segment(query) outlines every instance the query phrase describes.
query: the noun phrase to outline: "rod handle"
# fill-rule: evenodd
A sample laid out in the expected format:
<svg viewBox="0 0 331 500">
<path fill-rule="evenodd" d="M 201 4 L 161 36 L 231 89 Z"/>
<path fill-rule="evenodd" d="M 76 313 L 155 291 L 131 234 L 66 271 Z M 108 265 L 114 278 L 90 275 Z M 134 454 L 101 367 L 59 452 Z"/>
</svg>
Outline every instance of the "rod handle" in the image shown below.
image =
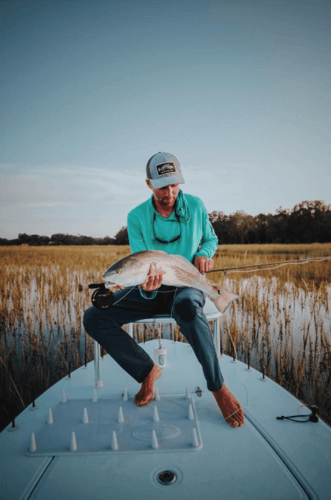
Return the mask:
<svg viewBox="0 0 331 500">
<path fill-rule="evenodd" d="M 88 289 L 97 289 L 97 288 L 101 289 L 105 289 L 105 283 L 92 283 L 90 284 L 79 284 L 78 287 L 78 291 L 81 292 Z"/>
</svg>

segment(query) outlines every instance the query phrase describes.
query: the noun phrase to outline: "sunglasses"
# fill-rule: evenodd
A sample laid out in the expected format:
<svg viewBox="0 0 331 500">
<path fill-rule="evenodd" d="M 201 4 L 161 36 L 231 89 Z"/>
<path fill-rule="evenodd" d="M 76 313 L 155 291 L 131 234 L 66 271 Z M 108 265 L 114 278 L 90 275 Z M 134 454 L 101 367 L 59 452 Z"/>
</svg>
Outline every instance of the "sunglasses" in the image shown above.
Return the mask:
<svg viewBox="0 0 331 500">
<path fill-rule="evenodd" d="M 181 227 L 180 220 L 177 214 L 175 214 L 177 219 L 177 221 L 173 220 L 167 220 L 167 222 L 172 223 L 179 223 L 180 234 L 176 237 L 168 241 L 163 240 L 157 237 L 155 231 L 155 224 L 156 214 L 154 211 L 153 222 L 153 231 L 154 239 L 159 242 L 165 244 L 171 243 L 177 241 L 181 236 Z"/>
</svg>

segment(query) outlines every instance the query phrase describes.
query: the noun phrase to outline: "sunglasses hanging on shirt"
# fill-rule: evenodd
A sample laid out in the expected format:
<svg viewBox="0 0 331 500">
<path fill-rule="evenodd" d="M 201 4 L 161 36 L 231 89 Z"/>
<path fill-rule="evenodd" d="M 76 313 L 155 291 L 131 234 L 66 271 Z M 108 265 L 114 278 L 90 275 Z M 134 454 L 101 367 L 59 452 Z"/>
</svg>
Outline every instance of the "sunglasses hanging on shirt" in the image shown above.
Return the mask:
<svg viewBox="0 0 331 500">
<path fill-rule="evenodd" d="M 157 237 L 155 231 L 155 224 L 156 214 L 154 211 L 153 222 L 153 231 L 154 239 L 159 242 L 165 244 L 171 243 L 177 241 L 181 236 L 181 228 L 180 219 L 176 212 L 175 214 L 177 219 L 177 220 L 168 220 L 165 222 L 172 223 L 178 223 L 179 225 L 179 230 L 180 232 L 178 236 L 168 241 L 163 240 Z"/>
</svg>

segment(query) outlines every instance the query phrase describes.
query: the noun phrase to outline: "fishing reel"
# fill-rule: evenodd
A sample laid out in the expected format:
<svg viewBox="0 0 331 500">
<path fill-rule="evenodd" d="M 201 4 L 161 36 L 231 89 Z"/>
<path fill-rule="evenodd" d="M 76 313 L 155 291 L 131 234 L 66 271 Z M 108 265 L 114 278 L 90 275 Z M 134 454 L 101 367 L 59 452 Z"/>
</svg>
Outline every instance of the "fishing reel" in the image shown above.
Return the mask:
<svg viewBox="0 0 331 500">
<path fill-rule="evenodd" d="M 91 289 L 95 289 L 92 295 L 91 300 L 93 305 L 99 309 L 103 310 L 105 309 L 109 309 L 112 305 L 114 301 L 114 295 L 112 291 L 106 288 L 104 283 L 100 283 L 96 284 L 90 284 L 89 287 Z"/>
</svg>

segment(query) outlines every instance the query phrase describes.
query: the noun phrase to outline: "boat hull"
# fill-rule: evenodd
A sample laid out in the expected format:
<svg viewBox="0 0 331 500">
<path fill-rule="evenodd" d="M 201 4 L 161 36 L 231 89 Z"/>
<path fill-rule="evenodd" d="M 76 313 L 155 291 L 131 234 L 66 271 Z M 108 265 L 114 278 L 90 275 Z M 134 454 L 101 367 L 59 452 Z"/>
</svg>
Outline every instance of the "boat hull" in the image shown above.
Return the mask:
<svg viewBox="0 0 331 500">
<path fill-rule="evenodd" d="M 133 397 L 140 387 L 108 355 L 101 362 L 103 387 L 96 389 L 98 400 L 92 403 L 94 388 L 94 374 L 92 363 L 73 372 L 70 380 L 66 377 L 48 390 L 36 402 L 40 409 L 33 411 L 29 407 L 17 417 L 18 430 L 10 433 L 6 428 L 0 435 L 0 447 L 2 469 L 1 494 L 5 499 L 99 499 L 104 498 L 145 500 L 158 498 L 203 499 L 237 498 L 248 499 L 277 499 L 316 498 L 329 499 L 331 490 L 331 429 L 323 421 L 302 423 L 277 420 L 276 416 L 297 414 L 300 402 L 285 390 L 269 379 L 264 380 L 259 372 L 223 355 L 221 359 L 222 371 L 229 388 L 243 405 L 246 421 L 242 428 L 233 429 L 224 420 L 211 393 L 207 389 L 201 368 L 189 344 L 162 340 L 162 344 L 167 348 L 167 363 L 157 384 L 160 398 L 171 402 L 173 410 L 159 409 L 161 425 L 179 427 L 175 419 L 185 419 L 174 408 L 187 400 L 187 387 L 193 404 L 198 430 L 198 446 L 194 446 L 193 439 L 187 441 L 186 449 L 178 449 L 169 442 L 177 436 L 159 437 L 157 449 L 152 442 L 140 450 L 121 449 L 121 434 L 118 430 L 118 449 L 112 449 L 112 431 L 130 423 L 129 419 L 125 423 L 126 407 L 139 413 L 142 422 L 136 421 L 128 431 L 127 436 L 132 436 L 136 429 L 146 424 L 147 412 L 152 431 L 159 424 L 153 420 L 155 401 L 140 409 L 134 406 Z M 90 407 L 117 400 L 120 404 L 125 388 L 128 393 L 128 400 L 123 402 L 124 423 L 120 424 L 112 411 L 96 411 L 93 424 L 83 424 L 83 416 L 76 425 L 85 432 L 77 437 L 77 450 L 70 451 L 73 424 L 56 417 L 58 405 L 73 404 Z M 55 453 L 52 449 L 38 457 L 38 437 L 41 432 L 52 432 L 60 425 L 69 438 L 63 452 Z M 94 434 L 105 448 L 93 453 L 82 453 L 84 433 Z M 141 344 L 152 357 L 159 341 L 155 340 Z M 168 471 L 176 478 L 168 485 L 159 481 Z M 36 437 L 36 452 L 31 451 L 31 433 Z M 48 424 L 50 407 L 53 411 L 54 423 Z M 68 403 L 62 403 L 63 389 Z M 200 397 L 196 391 L 197 386 L 203 391 Z M 308 409 L 303 409 L 302 413 L 309 413 Z M 43 445 L 39 442 L 39 453 Z"/>
</svg>

